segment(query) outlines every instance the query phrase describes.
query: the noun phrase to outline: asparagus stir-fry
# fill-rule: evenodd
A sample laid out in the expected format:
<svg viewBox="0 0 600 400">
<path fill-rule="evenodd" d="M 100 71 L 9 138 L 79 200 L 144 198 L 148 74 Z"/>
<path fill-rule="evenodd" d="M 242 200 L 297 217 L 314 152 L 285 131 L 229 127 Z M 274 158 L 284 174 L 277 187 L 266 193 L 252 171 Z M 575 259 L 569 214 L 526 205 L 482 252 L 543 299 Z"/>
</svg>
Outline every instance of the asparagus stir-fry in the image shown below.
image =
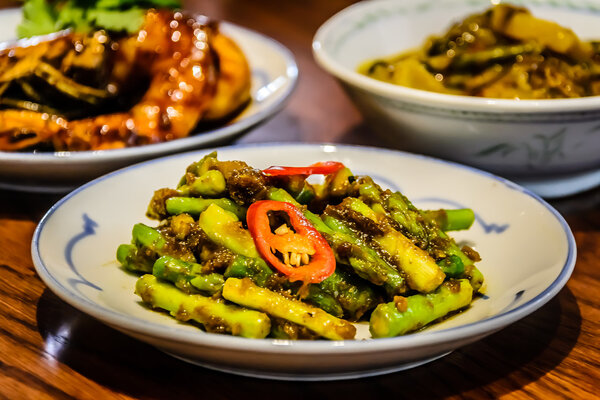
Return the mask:
<svg viewBox="0 0 600 400">
<path fill-rule="evenodd" d="M 483 276 L 475 265 L 480 256 L 468 246 L 461 247 L 448 235 L 447 231 L 468 229 L 474 221 L 473 210 L 420 210 L 401 193 L 383 189 L 368 176 L 356 176 L 340 162 L 323 162 L 304 167 L 271 167 L 260 171 L 241 161 L 221 161 L 213 152 L 189 167 L 175 189 L 165 188 L 156 191 L 147 210 L 148 217 L 159 221 L 155 228 L 139 222 L 132 228 L 132 243 L 120 245 L 116 256 L 124 269 L 140 275 L 134 290 L 149 307 L 166 311 L 179 321 L 193 321 L 207 332 L 223 333 L 252 338 L 317 339 L 347 340 L 356 336 L 355 322 L 369 321 L 372 338 L 389 337 L 409 333 L 468 308 L 482 286 Z M 308 176 L 322 175 L 321 183 L 309 183 Z"/>
<path fill-rule="evenodd" d="M 359 68 L 360 72 L 379 80 L 404 86 L 442 93 L 497 98 L 540 99 L 592 96 L 600 95 L 600 49 L 599 42 L 580 40 L 573 31 L 554 22 L 535 17 L 527 9 L 506 4 L 499 4 L 481 13 L 469 16 L 451 27 L 444 35 L 429 37 L 420 48 L 395 55 L 367 62 Z"/>
</svg>

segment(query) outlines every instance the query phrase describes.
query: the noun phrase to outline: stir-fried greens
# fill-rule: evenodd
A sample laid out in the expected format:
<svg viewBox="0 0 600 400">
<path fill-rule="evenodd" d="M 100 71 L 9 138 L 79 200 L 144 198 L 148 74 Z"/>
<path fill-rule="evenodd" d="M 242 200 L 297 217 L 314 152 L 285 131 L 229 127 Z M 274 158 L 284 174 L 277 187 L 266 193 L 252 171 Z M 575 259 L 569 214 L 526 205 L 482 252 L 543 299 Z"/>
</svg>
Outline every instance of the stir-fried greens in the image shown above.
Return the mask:
<svg viewBox="0 0 600 400">
<path fill-rule="evenodd" d="M 317 163 L 307 167 L 273 167 L 259 171 L 240 161 L 221 161 L 213 152 L 188 167 L 176 188 L 164 188 L 156 191 L 148 207 L 147 216 L 158 221 L 156 228 L 140 223 L 133 226 L 131 243 L 120 245 L 116 256 L 124 269 L 140 274 L 135 291 L 149 307 L 165 310 L 180 321 L 196 321 L 206 331 L 255 338 L 319 339 L 354 339 L 356 332 L 353 322 L 369 320 L 372 337 L 390 337 L 412 332 L 468 307 L 483 285 L 483 276 L 474 264 L 481 259 L 475 250 L 467 246 L 460 247 L 448 234 L 449 230 L 468 229 L 475 218 L 471 210 L 420 210 L 401 193 L 383 189 L 368 176 L 356 176 L 340 162 Z M 324 177 L 319 184 L 308 178 L 315 175 Z"/>
<path fill-rule="evenodd" d="M 455 24 L 442 36 L 432 36 L 418 49 L 390 57 L 367 62 L 359 68 L 359 72 L 376 79 L 408 87 L 449 94 L 514 99 L 539 99 L 570 98 L 600 95 L 600 43 L 582 41 L 569 29 L 552 22 L 537 18 L 526 9 L 501 3 L 480 14 L 472 15 Z"/>
</svg>

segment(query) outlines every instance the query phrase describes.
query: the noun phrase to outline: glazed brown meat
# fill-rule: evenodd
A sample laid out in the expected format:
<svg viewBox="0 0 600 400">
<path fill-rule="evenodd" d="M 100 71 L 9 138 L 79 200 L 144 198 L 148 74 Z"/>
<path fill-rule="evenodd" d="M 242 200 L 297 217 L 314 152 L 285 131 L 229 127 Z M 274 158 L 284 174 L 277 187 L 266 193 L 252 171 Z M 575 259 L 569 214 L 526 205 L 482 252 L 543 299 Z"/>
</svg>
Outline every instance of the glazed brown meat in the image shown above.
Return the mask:
<svg viewBox="0 0 600 400">
<path fill-rule="evenodd" d="M 202 120 L 222 119 L 249 100 L 250 75 L 245 56 L 233 41 L 219 33 L 217 24 L 210 22 L 204 17 L 192 17 L 179 12 L 149 11 L 141 29 L 135 35 L 111 38 L 105 31 L 96 32 L 90 37 L 77 34 L 66 34 L 29 46 L 6 49 L 0 55 L 0 91 L 19 100 L 9 103 L 3 100 L 0 114 L 0 149 L 5 151 L 26 149 L 42 145 L 55 150 L 94 150 L 116 148 L 168 141 L 188 136 Z"/>
</svg>

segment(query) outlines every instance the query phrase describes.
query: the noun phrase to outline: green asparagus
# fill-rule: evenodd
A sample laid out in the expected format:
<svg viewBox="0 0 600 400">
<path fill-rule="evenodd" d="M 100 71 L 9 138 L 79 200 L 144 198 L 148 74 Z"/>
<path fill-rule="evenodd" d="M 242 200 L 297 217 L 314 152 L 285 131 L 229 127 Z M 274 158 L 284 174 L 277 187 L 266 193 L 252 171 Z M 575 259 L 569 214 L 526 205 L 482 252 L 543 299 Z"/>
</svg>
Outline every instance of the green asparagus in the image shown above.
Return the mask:
<svg viewBox="0 0 600 400">
<path fill-rule="evenodd" d="M 172 316 L 181 321 L 193 320 L 203 325 L 208 332 L 229 333 L 233 335 L 251 338 L 264 338 L 270 333 L 270 320 L 266 314 L 232 305 L 226 304 L 222 299 L 214 299 L 197 294 L 186 294 L 170 284 L 159 281 L 154 275 L 146 274 L 139 278 L 136 284 L 136 292 L 142 299 L 146 303 L 152 307 L 167 310 Z"/>
<path fill-rule="evenodd" d="M 166 211 L 170 214 L 178 214 L 187 213 L 191 215 L 197 216 L 208 208 L 211 204 L 215 204 L 225 210 L 233 213 L 241 220 L 245 219 L 246 209 L 238 205 L 229 199 L 225 198 L 211 199 L 178 196 L 169 198 L 165 201 L 166 207 Z"/>
<path fill-rule="evenodd" d="M 430 292 L 436 288 L 443 282 L 445 275 L 432 257 L 426 252 L 417 246 L 405 236 L 383 220 L 385 216 L 381 217 L 367 205 L 357 198 L 348 197 L 337 207 L 347 207 L 374 222 L 381 228 L 381 234 L 377 235 L 367 235 L 368 241 L 375 244 L 393 258 L 394 263 L 399 269 L 405 273 L 408 284 L 412 289 L 425 293 Z"/>
<path fill-rule="evenodd" d="M 168 245 L 168 241 L 159 231 L 144 224 L 140 223 L 134 225 L 132 232 L 132 244 L 121 244 L 117 250 L 117 259 L 125 269 L 132 271 L 151 273 L 154 263 L 159 257 L 173 252 Z M 194 255 L 188 250 L 184 249 L 179 249 L 178 256 L 186 261 L 195 261 Z"/>
<path fill-rule="evenodd" d="M 369 177 L 363 177 L 353 183 L 353 191 L 358 193 L 363 201 L 368 204 L 377 203 L 399 224 L 405 234 L 419 246 L 427 251 L 436 259 L 448 257 L 453 255 L 460 258 L 464 266 L 464 274 L 460 277 L 469 278 L 475 291 L 479 291 L 483 283 L 483 276 L 474 264 L 473 260 L 467 256 L 449 236 L 424 212 L 415 207 L 404 195 L 398 192 L 384 191 Z"/>
<path fill-rule="evenodd" d="M 194 293 L 198 291 L 211 295 L 220 291 L 224 283 L 224 279 L 223 275 L 216 273 L 203 273 L 203 265 L 183 261 L 170 256 L 161 256 L 154 264 L 152 274 L 158 278 L 170 281 L 178 288 L 186 293 Z"/>
<path fill-rule="evenodd" d="M 229 249 L 235 253 L 243 255 L 247 257 L 256 258 L 260 257 L 255 245 L 253 239 L 248 230 L 244 229 L 238 218 L 234 213 L 227 211 L 213 203 L 207 207 L 205 211 L 201 213 L 198 220 L 198 224 L 211 240 Z"/>
<path fill-rule="evenodd" d="M 330 216 L 324 216 L 323 221 L 335 234 L 329 237 L 325 236 L 330 242 L 334 250 L 340 258 L 341 262 L 348 264 L 352 267 L 358 276 L 369 281 L 378 286 L 383 286 L 387 293 L 392 296 L 406 292 L 407 288 L 406 281 L 403 275 L 393 266 L 377 254 L 375 250 L 370 247 L 354 234 L 351 228 L 347 226 L 344 222 Z"/>
<path fill-rule="evenodd" d="M 211 197 L 219 196 L 225 193 L 226 189 L 226 182 L 222 172 L 215 170 L 209 170 L 196 177 L 189 182 L 177 188 L 184 195 Z"/>
<path fill-rule="evenodd" d="M 133 272 L 143 272 L 148 273 L 152 272 L 152 269 L 156 256 L 154 252 L 145 251 L 132 244 L 121 244 L 117 250 L 117 259 L 124 268 Z"/>
<path fill-rule="evenodd" d="M 475 216 L 473 210 L 466 208 L 462 209 L 451 209 L 429 210 L 423 211 L 425 217 L 428 219 L 434 220 L 441 230 L 446 232 L 451 231 L 465 230 L 470 228 L 475 220 Z"/>
<path fill-rule="evenodd" d="M 474 264 L 480 256 L 470 247 L 461 248 L 448 236 L 447 231 L 466 229 L 474 222 L 472 210 L 419 210 L 401 193 L 381 189 L 370 177 L 355 177 L 347 167 L 328 175 L 322 184 L 310 183 L 303 174 L 283 175 L 263 174 L 241 161 L 219 161 L 213 152 L 197 162 L 189 166 L 176 189 L 158 189 L 149 204 L 147 215 L 161 221 L 156 228 L 141 224 L 134 225 L 131 243 L 121 245 L 117 250 L 117 259 L 125 269 L 146 274 L 137 281 L 136 291 L 148 305 L 166 310 L 182 321 L 193 320 L 203 325 L 207 331 L 254 337 L 344 340 L 354 338 L 357 329 L 349 322 L 369 318 L 372 337 L 398 336 L 419 329 L 469 305 L 475 292 L 481 287 L 484 278 Z M 326 240 L 317 246 L 330 246 L 337 263 L 333 272 L 317 284 L 289 280 L 289 271 L 276 263 L 281 253 L 274 243 L 293 243 L 294 233 L 304 234 L 275 204 L 261 203 L 268 208 L 260 229 L 267 234 L 253 238 L 246 226 L 256 233 L 256 218 L 246 216 L 247 207 L 263 199 L 287 202 L 299 208 L 306 219 Z M 294 253 L 306 253 L 288 264 L 289 268 L 320 267 L 319 258 L 291 247 Z M 268 225 L 277 240 L 268 239 Z M 270 244 L 272 254 L 260 254 L 269 249 Z M 283 256 L 280 262 L 289 263 Z M 331 256 L 328 265 L 332 270 Z"/>
<path fill-rule="evenodd" d="M 353 339 L 356 333 L 356 328 L 348 322 L 328 314 L 323 310 L 297 300 L 291 299 L 267 289 L 258 287 L 248 278 L 242 279 L 230 278 L 225 281 L 223 289 L 223 297 L 237 304 L 254 309 L 260 310 L 270 315 L 287 320 L 306 327 L 325 338 L 335 340 Z"/>
<path fill-rule="evenodd" d="M 418 329 L 453 312 L 469 305 L 472 299 L 473 289 L 468 280 L 463 279 L 459 280 L 450 280 L 443 283 L 435 292 L 428 294 L 418 294 L 406 297 L 398 296 L 393 302 L 383 303 L 377 306 L 371 315 L 370 324 L 370 332 L 374 338 L 399 336 Z"/>
</svg>

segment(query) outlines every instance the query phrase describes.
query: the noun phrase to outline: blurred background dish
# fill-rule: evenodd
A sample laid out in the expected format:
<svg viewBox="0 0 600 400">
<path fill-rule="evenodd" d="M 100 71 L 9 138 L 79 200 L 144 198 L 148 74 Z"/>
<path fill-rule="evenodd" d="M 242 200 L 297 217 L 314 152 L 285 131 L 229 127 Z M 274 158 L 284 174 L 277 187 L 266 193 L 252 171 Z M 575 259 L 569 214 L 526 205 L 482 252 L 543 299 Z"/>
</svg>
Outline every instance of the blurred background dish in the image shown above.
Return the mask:
<svg viewBox="0 0 600 400">
<path fill-rule="evenodd" d="M 335 15 L 322 25 L 314 37 L 313 46 L 314 55 L 319 65 L 338 79 L 349 96 L 371 126 L 390 147 L 436 156 L 476 166 L 520 182 L 545 197 L 566 196 L 600 184 L 600 157 L 596 150 L 600 145 L 600 96 L 562 99 L 524 100 L 485 98 L 439 93 L 395 85 L 362 75 L 356 70 L 366 62 L 416 48 L 432 35 L 443 35 L 451 25 L 474 13 L 481 13 L 493 5 L 488 1 L 442 0 L 385 0 L 374 2 L 362 2 L 349 7 Z M 538 0 L 530 2 L 509 2 L 518 5 L 526 5 L 534 16 L 571 28 L 583 40 L 600 39 L 596 27 L 600 21 L 599 7 L 583 1 L 574 1 L 564 4 L 551 1 Z"/>
<path fill-rule="evenodd" d="M 223 21 L 219 27 L 223 33 L 235 40 L 247 57 L 251 72 L 251 101 L 247 107 L 232 120 L 221 126 L 215 126 L 184 138 L 150 145 L 118 149 L 91 151 L 31 152 L 0 152 L 0 187 L 40 192 L 64 192 L 107 172 L 142 160 L 190 149 L 225 143 L 242 135 L 255 126 L 265 121 L 281 109 L 295 87 L 298 71 L 293 55 L 282 45 L 271 39 L 255 32 Z M 9 41 L 15 39 L 16 28 L 21 19 L 21 9 L 0 10 L 0 38 Z"/>
</svg>

